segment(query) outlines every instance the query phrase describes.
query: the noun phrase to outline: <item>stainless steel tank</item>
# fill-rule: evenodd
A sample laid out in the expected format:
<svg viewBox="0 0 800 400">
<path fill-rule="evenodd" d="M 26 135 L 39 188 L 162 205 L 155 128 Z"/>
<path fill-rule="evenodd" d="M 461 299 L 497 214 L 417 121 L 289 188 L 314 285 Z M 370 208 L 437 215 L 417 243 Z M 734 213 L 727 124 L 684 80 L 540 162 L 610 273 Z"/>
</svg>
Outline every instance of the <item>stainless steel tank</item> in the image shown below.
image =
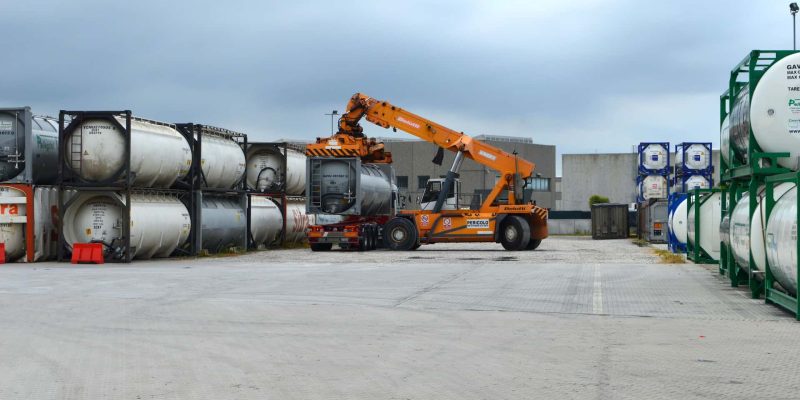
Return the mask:
<svg viewBox="0 0 800 400">
<path fill-rule="evenodd" d="M 736 158 L 745 163 L 749 147 L 750 117 L 750 98 L 749 94 L 750 90 L 749 85 L 745 85 L 741 90 L 734 101 L 732 111 L 729 116 L 730 120 L 730 124 L 728 128 L 729 140 L 729 145 L 733 148 Z"/>
<path fill-rule="evenodd" d="M 797 267 L 798 263 L 797 250 L 797 188 L 793 187 L 778 198 L 767 222 L 765 244 L 766 242 L 766 254 L 772 274 L 779 284 L 793 295 L 797 295 Z"/>
<path fill-rule="evenodd" d="M 206 193 L 198 193 L 199 200 L 202 205 L 198 216 L 201 229 L 199 233 L 200 249 L 215 253 L 232 248 L 246 249 L 247 222 L 245 205 L 240 197 L 213 195 Z"/>
<path fill-rule="evenodd" d="M 40 184 L 44 185 L 56 183 L 57 177 L 58 148 L 58 121 L 52 118 L 32 115 L 29 107 L 22 108 L 8 108 L 0 109 L 0 182 Z"/>
<path fill-rule="evenodd" d="M 250 232 L 254 243 L 256 247 L 270 246 L 276 243 L 280 237 L 280 233 L 283 227 L 283 216 L 278 204 L 272 198 L 264 196 L 252 195 L 249 198 L 251 210 L 250 211 Z"/>
<path fill-rule="evenodd" d="M 395 183 L 394 171 L 391 165 L 381 164 L 362 164 L 358 158 L 308 158 L 307 210 L 309 214 L 323 213 L 328 214 L 372 216 L 381 215 L 390 215 L 393 211 L 393 195 L 392 188 Z"/>
</svg>

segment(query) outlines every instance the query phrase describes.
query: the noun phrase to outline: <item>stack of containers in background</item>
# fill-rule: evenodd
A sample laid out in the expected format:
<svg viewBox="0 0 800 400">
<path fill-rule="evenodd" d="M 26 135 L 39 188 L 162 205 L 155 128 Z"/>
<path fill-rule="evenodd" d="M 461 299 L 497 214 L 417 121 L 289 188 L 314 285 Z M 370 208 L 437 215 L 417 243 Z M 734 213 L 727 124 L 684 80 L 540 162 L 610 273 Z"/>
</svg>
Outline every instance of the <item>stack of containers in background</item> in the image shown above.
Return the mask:
<svg viewBox="0 0 800 400">
<path fill-rule="evenodd" d="M 643 142 L 638 145 L 638 178 L 637 176 L 639 222 L 638 226 L 639 238 L 652 243 L 667 243 L 667 218 L 668 214 L 667 205 L 667 199 L 669 192 L 669 176 L 671 171 L 670 160 L 670 144 L 665 142 Z"/>
<path fill-rule="evenodd" d="M 306 241 L 306 230 L 314 217 L 306 214 L 305 205 L 306 167 L 305 149 L 298 145 L 286 142 L 264 142 L 262 143 L 249 143 L 246 152 L 247 173 L 245 178 L 249 201 L 248 216 L 250 223 L 250 248 L 261 248 L 298 243 Z"/>
<path fill-rule="evenodd" d="M 2 248 L 3 262 L 23 261 L 28 262 L 41 261 L 56 258 L 58 235 L 57 222 L 58 211 L 57 204 L 58 198 L 56 184 L 57 179 L 58 141 L 58 121 L 54 118 L 33 115 L 29 107 L 0 109 L 0 244 Z"/>
<path fill-rule="evenodd" d="M 766 302 L 778 305 L 800 317 L 798 293 L 798 250 L 797 231 L 798 209 L 797 186 L 800 180 L 800 95 L 798 95 L 800 55 L 794 51 L 775 51 L 753 50 L 730 73 L 729 88 L 721 97 L 721 170 L 720 179 L 723 193 L 721 210 L 723 243 L 723 251 L 720 260 L 720 272 L 728 276 L 733 286 L 748 284 L 754 299 L 764 293 Z"/>
<path fill-rule="evenodd" d="M 247 145 L 247 135 L 217 127 L 192 123 L 176 124 L 176 129 L 186 137 L 192 138 L 192 168 L 189 174 L 192 196 L 184 201 L 192 216 L 193 233 L 189 241 L 182 248 L 191 255 L 202 253 L 217 253 L 225 251 L 245 251 L 247 247 L 248 230 L 247 207 L 247 198 L 244 183 L 246 165 L 244 152 Z"/>
<path fill-rule="evenodd" d="M 668 218 L 668 225 L 669 247 L 672 252 L 685 254 L 688 230 L 687 221 L 688 211 L 686 206 L 687 194 L 697 189 L 705 190 L 713 187 L 712 144 L 707 142 L 700 143 L 696 142 L 683 142 L 675 146 L 674 186 L 668 200 L 669 213 Z"/>
<path fill-rule="evenodd" d="M 168 257 L 173 254 L 191 254 L 182 249 L 193 233 L 191 215 L 192 177 L 202 172 L 193 170 L 193 136 L 178 131 L 175 125 L 133 117 L 130 111 L 62 111 L 59 117 L 58 175 L 59 189 L 58 212 L 61 223 L 58 251 L 59 259 L 65 259 L 72 251 L 75 243 L 101 243 L 106 261 L 130 262 L 134 258 Z"/>
</svg>

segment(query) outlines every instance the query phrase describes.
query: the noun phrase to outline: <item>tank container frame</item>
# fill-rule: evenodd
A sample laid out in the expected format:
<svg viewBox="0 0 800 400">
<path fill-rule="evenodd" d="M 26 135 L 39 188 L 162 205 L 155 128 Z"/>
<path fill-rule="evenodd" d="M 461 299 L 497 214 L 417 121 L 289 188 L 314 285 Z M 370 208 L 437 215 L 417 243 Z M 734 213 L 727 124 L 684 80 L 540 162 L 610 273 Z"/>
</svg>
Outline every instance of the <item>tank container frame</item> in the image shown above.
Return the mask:
<svg viewBox="0 0 800 400">
<path fill-rule="evenodd" d="M 778 290 L 775 286 L 776 281 L 770 267 L 769 257 L 767 256 L 764 277 L 764 292 L 765 302 L 769 304 L 773 304 L 788 311 L 794 315 L 796 319 L 800 321 L 800 295 L 794 295 Z M 770 176 L 765 179 L 765 205 L 766 217 L 765 221 L 768 222 L 772 212 L 777 202 L 774 198 L 774 190 L 777 185 L 784 182 L 793 183 L 795 187 L 800 188 L 800 172 L 792 172 Z M 795 218 L 800 217 L 800 196 L 797 196 L 797 206 L 798 214 Z M 800 240 L 796 240 L 796 250 L 800 255 Z M 797 287 L 794 288 L 796 293 L 800 294 L 800 282 L 798 282 Z M 795 268 L 800 278 L 800 261 Z"/>
<path fill-rule="evenodd" d="M 684 152 L 681 158 L 682 162 L 678 163 L 676 162 L 674 166 L 674 175 L 679 177 L 689 175 L 695 175 L 712 176 L 714 171 L 713 163 L 709 159 L 709 166 L 703 169 L 694 169 L 686 167 L 686 156 Z M 698 145 L 705 147 L 708 151 L 710 157 L 712 157 L 713 151 L 712 142 L 683 142 L 675 145 L 674 150 L 676 155 L 683 152 L 691 146 Z"/>
<path fill-rule="evenodd" d="M 778 165 L 778 158 L 790 156 L 788 152 L 768 153 L 762 151 L 756 140 L 750 127 L 748 135 L 747 163 L 737 157 L 732 142 L 727 151 L 728 162 L 722 153 L 720 159 L 720 180 L 722 212 L 721 218 L 731 217 L 736 204 L 746 192 L 749 196 L 749 218 L 752 218 L 758 203 L 758 190 L 769 176 L 791 173 L 791 171 Z M 745 87 L 749 87 L 749 100 L 751 100 L 754 90 L 767 70 L 778 61 L 797 52 L 790 50 L 752 50 L 730 71 L 728 89 L 720 95 L 720 126 L 733 110 L 735 100 Z M 765 291 L 765 271 L 754 271 L 755 265 L 751 251 L 750 258 L 750 271 L 738 264 L 733 256 L 731 248 L 722 243 L 719 264 L 719 272 L 730 280 L 731 286 L 748 285 L 752 298 L 759 298 Z"/>
<path fill-rule="evenodd" d="M 641 142 L 638 146 L 638 175 L 656 175 L 669 176 L 671 168 L 671 161 L 670 146 L 669 142 Z M 665 168 L 659 169 L 651 169 L 645 168 L 643 164 L 644 160 L 644 149 L 651 145 L 659 145 L 663 147 L 666 153 L 667 161 Z"/>
<path fill-rule="evenodd" d="M 66 209 L 80 197 L 76 195 L 67 201 L 66 190 L 73 190 L 78 194 L 86 193 L 103 194 L 118 194 L 125 202 L 114 196 L 110 196 L 122 210 L 121 243 L 117 244 L 117 250 L 109 249 L 109 244 L 104 244 L 106 251 L 106 262 L 130 263 L 133 259 L 130 234 L 131 200 L 132 194 L 138 193 L 149 194 L 160 194 L 174 196 L 183 201 L 187 207 L 191 221 L 197 220 L 195 198 L 190 190 L 191 179 L 178 179 L 172 189 L 134 187 L 130 156 L 131 144 L 132 121 L 136 120 L 174 127 L 176 125 L 135 117 L 130 110 L 114 111 L 75 111 L 61 110 L 59 114 L 58 191 L 58 205 L 59 221 L 63 221 Z M 102 181 L 94 182 L 83 179 L 68 164 L 66 155 L 74 149 L 67 149 L 67 139 L 85 120 L 104 120 L 115 126 L 123 133 L 126 156 L 120 169 L 110 178 Z M 195 243 L 197 227 L 193 221 L 187 241 L 189 248 L 177 248 L 175 255 L 192 256 L 198 253 Z M 71 253 L 64 238 L 64 224 L 60 222 L 57 260 L 61 262 L 66 261 Z M 193 137 L 187 136 L 186 132 L 179 131 L 186 139 L 189 144 L 193 144 Z M 196 175 L 194 165 L 186 176 L 190 178 Z M 116 117 L 123 118 L 124 125 L 118 121 Z"/>
<path fill-rule="evenodd" d="M 244 181 L 246 190 L 250 193 L 258 193 L 268 195 L 282 196 L 285 195 L 287 178 L 287 155 L 289 150 L 295 150 L 305 155 L 305 147 L 289 142 L 284 141 L 282 142 L 248 142 L 244 150 L 246 155 L 251 149 L 260 148 L 272 148 L 278 150 L 278 154 L 282 154 L 282 164 L 281 179 L 282 185 L 277 188 L 273 188 L 265 190 L 259 190 L 247 187 L 246 181 L 247 171 L 246 169 Z M 288 197 L 303 197 L 301 196 L 291 196 Z"/>
<path fill-rule="evenodd" d="M 246 168 L 241 178 L 233 187 L 227 188 L 217 188 L 209 187 L 206 181 L 201 164 L 203 135 L 210 135 L 222 137 L 230 140 L 238 144 L 244 155 L 248 147 L 247 135 L 246 134 L 208 125 L 192 123 L 176 123 L 174 125 L 177 131 L 183 135 L 189 142 L 192 155 L 192 165 L 189 172 L 187 181 L 179 182 L 179 184 L 184 184 L 188 183 L 188 188 L 192 190 L 201 190 L 211 192 L 215 191 L 223 193 L 237 192 L 246 190 Z"/>
<path fill-rule="evenodd" d="M 23 132 L 19 132 L 20 123 L 16 125 L 16 135 L 20 134 L 24 135 L 25 148 L 23 154 L 18 154 L 16 158 L 4 160 L 5 161 L 22 163 L 24 166 L 23 171 L 15 177 L 9 180 L 2 182 L 7 183 L 15 183 L 37 185 L 50 185 L 56 182 L 48 179 L 45 183 L 36 171 L 34 147 L 33 122 L 34 115 L 31 111 L 31 107 L 25 107 L 20 107 L 0 108 L 0 113 L 18 113 L 17 121 L 24 120 Z M 37 117 L 49 119 L 58 124 L 58 119 L 53 117 L 37 116 Z M 54 145 L 59 146 L 56 142 Z"/>
<path fill-rule="evenodd" d="M 646 175 L 639 174 L 636 178 L 636 189 L 637 193 L 636 194 L 637 203 L 641 204 L 646 202 L 650 200 L 657 200 L 655 199 L 644 199 L 641 192 L 638 187 L 642 184 L 643 180 L 649 176 L 661 176 L 665 178 L 666 182 L 666 196 L 662 199 L 667 199 L 671 193 L 671 184 L 670 180 L 669 175 L 653 174 L 644 174 Z"/>
<path fill-rule="evenodd" d="M 687 224 L 694 224 L 695 232 L 695 241 L 699 242 L 702 226 L 699 219 L 701 202 L 697 200 L 701 198 L 702 195 L 706 194 L 710 195 L 714 193 L 718 193 L 722 191 L 716 187 L 709 189 L 695 189 L 687 194 L 687 215 L 694 206 L 695 216 L 694 222 L 687 219 Z M 715 259 L 711 256 L 699 246 L 692 244 L 687 238 L 687 259 L 699 264 L 718 264 L 719 260 Z M 719 229 L 718 225 L 717 227 L 709 227 L 712 229 Z"/>
</svg>

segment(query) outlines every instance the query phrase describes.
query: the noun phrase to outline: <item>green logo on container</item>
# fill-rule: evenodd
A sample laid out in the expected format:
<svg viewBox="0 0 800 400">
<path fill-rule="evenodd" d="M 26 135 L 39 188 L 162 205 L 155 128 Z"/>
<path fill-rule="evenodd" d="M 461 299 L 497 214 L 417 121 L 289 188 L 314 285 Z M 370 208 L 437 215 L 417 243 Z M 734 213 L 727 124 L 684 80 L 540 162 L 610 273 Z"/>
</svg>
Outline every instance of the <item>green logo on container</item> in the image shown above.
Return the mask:
<svg viewBox="0 0 800 400">
<path fill-rule="evenodd" d="M 789 99 L 788 104 L 790 106 L 800 106 L 800 99 Z"/>
<path fill-rule="evenodd" d="M 37 145 L 40 149 L 49 150 L 55 150 L 57 141 L 56 137 L 42 136 L 36 136 Z"/>
</svg>

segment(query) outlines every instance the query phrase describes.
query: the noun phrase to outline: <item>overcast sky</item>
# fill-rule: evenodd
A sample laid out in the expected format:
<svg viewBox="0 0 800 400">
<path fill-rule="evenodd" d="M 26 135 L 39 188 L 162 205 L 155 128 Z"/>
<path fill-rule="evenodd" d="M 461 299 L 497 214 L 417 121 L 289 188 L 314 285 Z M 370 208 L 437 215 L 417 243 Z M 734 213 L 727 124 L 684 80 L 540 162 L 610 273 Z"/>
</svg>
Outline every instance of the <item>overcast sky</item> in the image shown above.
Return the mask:
<svg viewBox="0 0 800 400">
<path fill-rule="evenodd" d="M 36 113 L 57 114 L 60 109 L 131 109 L 138 116 L 166 121 L 207 123 L 247 133 L 252 141 L 325 136 L 330 133 L 330 118 L 323 115 L 334 109 L 342 111 L 352 93 L 360 91 L 466 133 L 529 136 L 539 143 L 556 145 L 558 153 L 628 152 L 639 141 L 711 140 L 718 145 L 718 97 L 727 84 L 727 72 L 751 49 L 792 48 L 791 21 L 786 1 L 429 1 L 215 1 L 2 0 L 0 28 L 4 52 L 0 88 L 2 106 L 30 105 Z M 367 135 L 408 138 L 365 123 Z"/>
</svg>

